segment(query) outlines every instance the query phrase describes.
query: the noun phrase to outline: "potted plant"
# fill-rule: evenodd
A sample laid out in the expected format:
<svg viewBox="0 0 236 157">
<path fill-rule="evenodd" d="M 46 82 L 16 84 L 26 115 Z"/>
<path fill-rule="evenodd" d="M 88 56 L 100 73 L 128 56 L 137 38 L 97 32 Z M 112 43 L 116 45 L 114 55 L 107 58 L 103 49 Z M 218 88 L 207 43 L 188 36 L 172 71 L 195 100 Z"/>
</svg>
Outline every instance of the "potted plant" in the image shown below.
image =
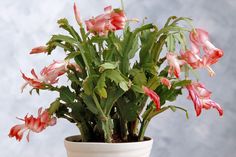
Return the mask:
<svg viewBox="0 0 236 157">
<path fill-rule="evenodd" d="M 39 108 L 37 117 L 27 115 L 23 118 L 18 118 L 22 123 L 11 128 L 9 136 L 15 138 L 20 141 L 26 131 L 27 133 L 26 138 L 28 142 L 30 132 L 38 133 L 44 130 L 49 126 L 56 125 L 56 118 L 64 118 L 78 127 L 80 135 L 68 137 L 65 140 L 68 157 L 93 157 L 97 156 L 110 157 L 110 156 L 117 157 L 125 156 L 134 157 L 148 157 L 152 146 L 152 139 L 145 136 L 145 131 L 152 118 L 169 109 L 173 111 L 180 110 L 184 111 L 188 119 L 188 114 L 187 110 L 179 106 L 169 105 L 165 103 L 175 101 L 178 96 L 182 94 L 182 90 L 187 90 L 189 94 L 188 99 L 192 100 L 197 116 L 201 115 L 202 109 L 206 109 L 215 108 L 222 117 L 223 111 L 219 104 L 211 100 L 211 92 L 207 90 L 204 84 L 199 82 L 199 78 L 195 78 L 195 71 L 198 69 L 207 68 L 210 76 L 214 76 L 214 72 L 210 66 L 216 63 L 223 55 L 223 51 L 217 48 L 210 42 L 208 34 L 205 30 L 193 27 L 191 18 L 171 16 L 162 28 L 158 28 L 155 24 L 142 22 L 137 28 L 132 29 L 128 24 L 137 20 L 127 18 L 123 9 L 112 9 L 111 5 L 104 9 L 105 13 L 87 20 L 83 23 L 76 5 L 74 3 L 74 12 L 75 18 L 78 24 L 78 31 L 70 25 L 66 18 L 58 20 L 59 27 L 65 30 L 67 34 L 61 34 L 53 35 L 49 41 L 43 46 L 33 48 L 30 54 L 37 54 L 44 53 L 49 55 L 58 47 L 63 49 L 65 53 L 65 58 L 59 61 L 55 61 L 41 70 L 40 74 L 37 74 L 34 69 L 31 70 L 32 78 L 22 72 L 22 77 L 26 82 L 22 87 L 22 92 L 27 85 L 32 87 L 30 94 L 34 91 L 38 93 L 43 90 L 48 90 L 60 94 L 50 106 L 46 109 Z M 64 85 L 57 84 L 62 75 L 68 77 L 68 84 Z M 184 27 L 178 23 L 184 23 L 188 25 Z"/>
</svg>

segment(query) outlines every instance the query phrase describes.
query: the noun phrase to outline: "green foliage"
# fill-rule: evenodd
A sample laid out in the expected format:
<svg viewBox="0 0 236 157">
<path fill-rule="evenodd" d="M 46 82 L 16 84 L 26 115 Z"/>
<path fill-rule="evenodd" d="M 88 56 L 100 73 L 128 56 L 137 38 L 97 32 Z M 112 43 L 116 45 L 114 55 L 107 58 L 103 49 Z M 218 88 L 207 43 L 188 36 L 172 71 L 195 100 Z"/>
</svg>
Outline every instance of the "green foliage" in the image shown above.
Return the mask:
<svg viewBox="0 0 236 157">
<path fill-rule="evenodd" d="M 112 81 L 124 91 L 127 91 L 129 89 L 128 85 L 128 81 L 123 77 L 119 71 L 115 70 L 105 70 L 101 75 L 97 82 L 97 84 L 95 88 L 95 92 L 101 97 L 103 98 L 107 98 L 107 93 L 105 88 L 107 87 L 106 82 L 106 78 L 110 79 Z"/>
<path fill-rule="evenodd" d="M 63 87 L 65 86 L 61 87 L 59 91 L 60 93 L 60 99 L 67 103 L 73 103 L 74 102 L 76 97 L 75 93 L 71 92 L 72 91 L 68 88 L 70 87 Z"/>
<path fill-rule="evenodd" d="M 66 55 L 65 60 L 69 61 L 72 60 L 80 67 L 81 71 L 79 72 L 74 68 L 70 68 L 66 73 L 71 86 L 65 86 L 57 87 L 49 86 L 44 88 L 46 89 L 59 92 L 59 97 L 50 106 L 48 110 L 50 114 L 54 114 L 59 118 L 64 118 L 76 124 L 80 130 L 84 141 L 100 141 L 111 142 L 113 137 L 117 137 L 124 141 L 128 139 L 137 138 L 142 139 L 149 121 L 155 116 L 169 109 L 175 111 L 178 109 L 185 111 L 188 117 L 187 111 L 181 107 L 173 106 L 165 106 L 166 102 L 175 101 L 178 96 L 182 94 L 182 89 L 192 82 L 189 80 L 178 80 L 168 74 L 169 66 L 164 64 L 166 61 L 165 55 L 160 54 L 165 46 L 168 51 L 179 51 L 177 45 L 183 50 L 186 50 L 187 44 L 184 33 L 190 29 L 178 26 L 179 22 L 184 21 L 192 27 L 191 23 L 191 19 L 172 16 L 167 21 L 163 28 L 159 29 L 156 25 L 150 24 L 144 24 L 134 30 L 127 24 L 121 35 L 118 35 L 114 32 L 109 32 L 107 36 L 92 35 L 81 26 L 78 33 L 70 24 L 66 18 L 58 20 L 59 27 L 66 31 L 67 35 L 61 34 L 53 35 L 47 43 L 48 55 L 58 47 L 63 49 Z M 158 112 L 153 102 L 146 106 L 148 98 L 141 87 L 145 86 L 156 92 L 160 98 L 161 108 Z M 166 77 L 171 81 L 172 87 L 169 89 L 160 82 L 162 77 Z M 131 63 L 136 55 L 139 57 L 131 67 Z M 186 66 L 187 71 L 192 69 Z M 137 129 L 140 134 L 135 134 Z"/>
</svg>

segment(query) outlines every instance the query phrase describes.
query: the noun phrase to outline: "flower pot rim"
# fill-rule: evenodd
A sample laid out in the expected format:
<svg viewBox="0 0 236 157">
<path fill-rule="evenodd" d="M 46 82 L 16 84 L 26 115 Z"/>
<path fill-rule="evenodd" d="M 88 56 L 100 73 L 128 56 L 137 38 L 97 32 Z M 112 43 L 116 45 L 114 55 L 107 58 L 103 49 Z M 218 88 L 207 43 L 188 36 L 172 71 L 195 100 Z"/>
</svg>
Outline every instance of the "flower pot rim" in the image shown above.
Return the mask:
<svg viewBox="0 0 236 157">
<path fill-rule="evenodd" d="M 153 139 L 150 137 L 145 136 L 146 141 L 145 139 L 145 141 L 129 142 L 113 143 L 97 142 L 74 142 L 69 140 L 69 138 L 79 137 L 82 135 L 71 135 L 73 136 L 69 136 L 64 139 L 64 142 L 69 144 L 84 145 L 129 145 L 140 144 L 153 142 Z"/>
</svg>

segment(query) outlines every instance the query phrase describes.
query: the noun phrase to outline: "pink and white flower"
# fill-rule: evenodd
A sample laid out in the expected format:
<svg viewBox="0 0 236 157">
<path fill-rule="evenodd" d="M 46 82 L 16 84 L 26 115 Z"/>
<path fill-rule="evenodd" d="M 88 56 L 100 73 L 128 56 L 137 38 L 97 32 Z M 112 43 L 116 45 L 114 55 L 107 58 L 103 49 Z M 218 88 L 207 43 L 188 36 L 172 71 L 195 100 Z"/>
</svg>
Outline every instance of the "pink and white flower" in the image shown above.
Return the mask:
<svg viewBox="0 0 236 157">
<path fill-rule="evenodd" d="M 170 52 L 168 52 L 166 56 L 166 58 L 170 67 L 168 72 L 172 75 L 174 71 L 175 76 L 178 78 L 180 77 L 181 68 L 180 67 L 185 64 L 185 61 L 178 58 L 179 57 L 176 53 Z"/>
<path fill-rule="evenodd" d="M 156 94 L 158 93 L 156 93 L 152 90 L 144 86 L 142 87 L 146 95 L 150 97 L 151 99 L 155 104 L 156 105 L 156 109 L 157 111 L 160 110 L 161 107 L 160 102 L 160 97 Z"/>
<path fill-rule="evenodd" d="M 188 50 L 184 52 L 181 51 L 180 54 L 181 54 L 181 58 L 187 62 L 193 69 L 201 68 L 203 66 L 202 61 L 202 60 L 199 56 L 199 55 L 190 50 Z"/>
<path fill-rule="evenodd" d="M 198 82 L 194 82 L 187 86 L 187 89 L 189 93 L 188 99 L 191 99 L 193 101 L 195 110 L 196 111 L 196 115 L 199 116 L 201 114 L 202 108 L 207 109 L 214 108 L 218 110 L 220 116 L 224 115 L 223 114 L 223 110 L 220 105 L 215 102 L 210 98 L 211 96 L 211 92 L 205 88 L 204 84 Z"/>
<path fill-rule="evenodd" d="M 78 64 L 74 63 L 70 63 L 67 61 L 53 61 L 53 63 L 48 66 L 43 68 L 40 73 L 40 76 L 37 76 L 33 68 L 30 73 L 34 76 L 31 78 L 27 77 L 23 72 L 22 75 L 22 76 L 26 83 L 24 83 L 21 89 L 22 92 L 27 85 L 29 85 L 36 89 L 43 89 L 47 84 L 51 85 L 57 83 L 59 79 L 58 77 L 59 77 L 64 74 L 65 74 L 68 69 L 68 67 L 72 67 L 75 68 L 76 71 L 81 72 L 81 70 Z"/>
<path fill-rule="evenodd" d="M 209 34 L 205 30 L 201 29 L 198 28 L 190 32 L 190 37 L 192 50 L 190 52 L 188 51 L 186 55 L 184 55 L 185 58 L 188 57 L 187 62 L 190 63 L 190 66 L 193 66 L 193 68 L 200 67 L 206 67 L 209 73 L 211 77 L 212 76 L 215 74 L 213 70 L 212 70 L 210 66 L 213 64 L 215 64 L 224 54 L 224 52 L 220 49 L 215 47 L 209 40 Z M 203 49 L 205 53 L 202 58 L 201 56 L 200 58 L 200 53 L 195 53 L 196 51 L 200 52 L 200 48 L 202 48 Z M 195 62 L 193 63 L 198 63 L 196 67 L 195 65 L 197 64 L 191 64 L 193 58 Z M 189 54 L 192 53 L 191 57 L 190 58 Z"/>
<path fill-rule="evenodd" d="M 47 84 L 52 84 L 57 83 L 59 79 L 57 78 L 60 76 L 64 74 L 67 70 L 68 62 L 62 61 L 53 61 L 53 63 L 46 67 L 42 69 L 42 71 L 40 72 L 42 79 L 42 81 L 46 83 Z"/>
<path fill-rule="evenodd" d="M 89 31 L 93 33 L 101 35 L 101 36 L 106 35 L 109 31 L 113 32 L 114 31 L 123 29 L 125 25 L 126 21 L 126 17 L 123 11 L 124 10 L 118 10 L 120 9 L 113 10 L 111 6 L 109 6 L 104 8 L 105 14 L 102 14 L 94 18 L 90 19 L 86 21 L 85 22 L 88 31 Z"/>
<path fill-rule="evenodd" d="M 125 14 L 122 10 L 118 10 L 114 11 L 114 9 L 110 14 L 111 25 L 113 25 L 115 29 L 116 30 L 120 30 L 124 29 L 126 22 L 126 18 Z"/>
<path fill-rule="evenodd" d="M 203 47 L 203 49 L 205 52 L 205 53 L 209 55 L 216 60 L 217 60 L 223 56 L 224 52 L 220 49 L 216 48 L 209 40 L 209 36 L 208 32 L 202 29 L 198 28 L 197 29 L 196 28 L 194 32 L 194 30 L 190 32 L 190 39 L 192 43 L 199 47 Z"/>
<path fill-rule="evenodd" d="M 26 81 L 21 88 L 21 92 L 23 92 L 24 89 L 28 84 L 34 88 L 39 89 L 40 89 L 44 88 L 44 84 L 42 80 L 41 81 L 35 72 L 33 68 L 31 71 L 32 76 L 33 76 L 32 78 L 28 77 L 23 73 L 21 71 L 22 75 L 22 78 Z"/>
<path fill-rule="evenodd" d="M 31 116 L 26 115 L 24 118 L 25 119 L 17 118 L 20 120 L 24 121 L 24 124 L 17 125 L 13 126 L 10 130 L 9 137 L 14 137 L 17 139 L 15 140 L 21 141 L 21 140 L 23 136 L 24 132 L 28 131 L 26 138 L 29 143 L 29 135 L 31 131 L 37 133 L 41 132 L 42 131 L 48 127 L 48 126 L 52 126 L 56 124 L 56 118 L 51 116 L 47 110 L 44 110 L 42 113 L 42 108 L 39 108 L 38 113 L 38 117 L 36 117 L 36 118 L 31 115 Z"/>
<path fill-rule="evenodd" d="M 172 85 L 171 84 L 170 80 L 166 79 L 168 78 L 162 77 L 164 78 L 160 78 L 162 79 L 160 80 L 162 84 L 166 86 L 166 88 L 167 86 L 169 90 L 170 89 Z"/>
</svg>

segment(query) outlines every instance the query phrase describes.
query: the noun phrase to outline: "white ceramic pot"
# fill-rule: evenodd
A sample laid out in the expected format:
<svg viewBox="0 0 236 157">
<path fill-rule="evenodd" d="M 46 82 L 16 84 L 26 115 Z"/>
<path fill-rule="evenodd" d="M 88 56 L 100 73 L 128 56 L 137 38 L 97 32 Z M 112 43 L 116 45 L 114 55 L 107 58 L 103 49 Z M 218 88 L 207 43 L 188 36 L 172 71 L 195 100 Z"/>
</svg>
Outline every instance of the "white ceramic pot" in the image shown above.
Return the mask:
<svg viewBox="0 0 236 157">
<path fill-rule="evenodd" d="M 77 139 L 80 137 L 78 136 L 71 136 L 66 138 L 64 142 L 67 152 L 68 157 L 150 157 L 151 148 L 152 148 L 153 141 L 151 138 L 147 138 L 150 139 L 142 142 L 119 143 L 102 143 L 82 142 L 73 142 L 72 143 L 73 139 Z"/>
</svg>

